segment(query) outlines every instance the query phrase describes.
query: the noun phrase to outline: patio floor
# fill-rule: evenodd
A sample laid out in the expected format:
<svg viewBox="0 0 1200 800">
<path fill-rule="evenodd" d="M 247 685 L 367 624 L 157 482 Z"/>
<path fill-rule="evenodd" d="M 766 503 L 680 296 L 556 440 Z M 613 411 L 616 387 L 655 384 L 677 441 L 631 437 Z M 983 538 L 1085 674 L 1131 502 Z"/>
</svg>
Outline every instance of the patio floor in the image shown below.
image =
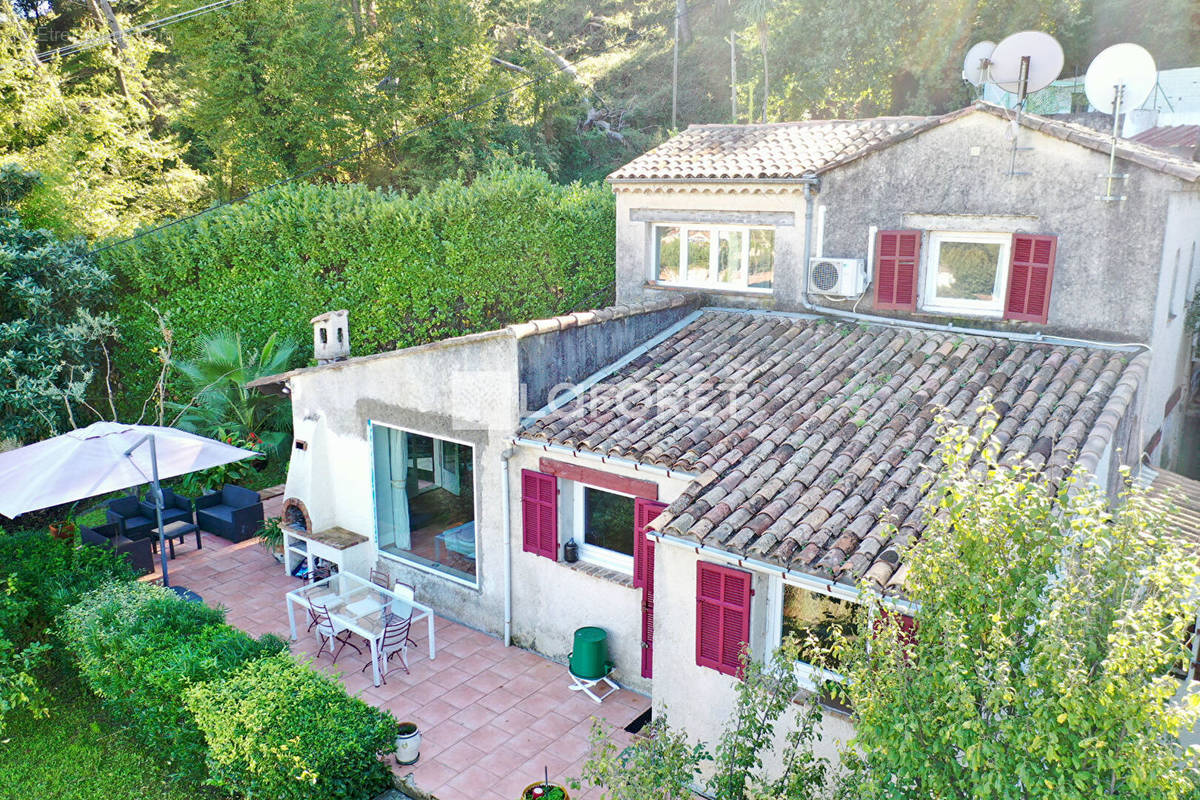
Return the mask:
<svg viewBox="0 0 1200 800">
<path fill-rule="evenodd" d="M 392 763 L 399 775 L 411 774 L 417 787 L 442 799 L 516 800 L 525 786 L 539 779 L 548 767 L 551 779 L 564 784 L 580 776 L 593 717 L 601 718 L 616 728 L 614 739 L 624 745 L 633 738 L 621 729 L 651 705 L 645 696 L 623 689 L 599 705 L 569 689 L 565 668 L 531 652 L 503 645 L 501 640 L 440 617 L 436 619 L 436 659 L 429 660 L 425 623 L 413 625 L 417 647 L 409 649 L 410 676 L 396 666 L 380 688 L 371 685 L 370 671 L 360 671 L 370 658 L 345 648 L 334 666 L 326 652 L 314 665 L 341 679 L 350 693 L 419 725 L 422 736 L 419 763 L 405 767 Z M 284 593 L 303 584 L 291 576 L 254 540 L 236 544 L 202 533 L 203 548 L 197 551 L 190 535 L 168 566 L 172 585 L 184 586 L 200 594 L 208 605 L 226 607 L 228 622 L 256 636 L 268 633 L 289 636 Z M 291 651 L 309 659 L 318 646 L 312 636 L 301 631 Z M 586 786 L 584 791 L 570 793 L 573 798 L 596 798 L 599 792 Z M 267 515 L 277 515 L 280 497 L 266 502 Z"/>
</svg>

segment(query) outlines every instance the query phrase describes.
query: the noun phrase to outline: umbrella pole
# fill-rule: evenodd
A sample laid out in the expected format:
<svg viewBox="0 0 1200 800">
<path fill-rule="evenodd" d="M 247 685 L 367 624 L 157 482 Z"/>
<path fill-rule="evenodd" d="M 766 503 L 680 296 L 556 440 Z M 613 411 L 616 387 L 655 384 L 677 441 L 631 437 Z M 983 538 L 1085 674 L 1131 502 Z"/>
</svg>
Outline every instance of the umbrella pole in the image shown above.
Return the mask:
<svg viewBox="0 0 1200 800">
<path fill-rule="evenodd" d="M 154 435 L 148 436 L 151 460 L 152 488 L 155 504 L 156 520 L 159 537 L 159 547 L 163 586 L 169 588 L 167 549 L 163 524 L 163 499 L 158 474 L 155 440 Z"/>
</svg>

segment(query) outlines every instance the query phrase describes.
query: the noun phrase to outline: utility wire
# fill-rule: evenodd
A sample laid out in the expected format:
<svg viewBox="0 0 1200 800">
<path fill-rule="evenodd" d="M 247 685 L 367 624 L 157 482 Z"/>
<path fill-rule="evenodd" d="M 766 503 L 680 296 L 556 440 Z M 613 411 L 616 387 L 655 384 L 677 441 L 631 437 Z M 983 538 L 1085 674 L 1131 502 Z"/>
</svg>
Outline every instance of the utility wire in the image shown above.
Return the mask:
<svg viewBox="0 0 1200 800">
<path fill-rule="evenodd" d="M 259 188 L 251 190 L 224 203 L 215 205 L 139 232 L 131 236 L 108 243 L 88 251 L 92 255 L 125 244 L 245 200 L 249 198 L 342 164 L 412 135 L 429 129 L 458 115 L 470 112 L 523 89 L 537 84 L 565 71 L 574 70 L 574 66 L 563 59 L 563 63 L 548 72 L 476 102 L 448 112 L 426 123 L 407 129 L 380 141 L 352 152 L 342 157 L 325 163 Z M 711 4 L 713 0 L 709 2 L 692 6 L 687 11 L 675 15 L 667 22 L 671 24 L 682 15 Z M 599 51 L 595 55 L 603 54 L 616 47 L 618 42 L 610 47 Z"/>
<path fill-rule="evenodd" d="M 195 18 L 211 11 L 222 9 L 244 1 L 242 0 L 215 0 L 215 1 L 199 7 L 128 28 L 122 30 L 125 36 L 135 36 L 173 24 Z M 54 58 L 71 55 L 115 42 L 116 34 L 111 33 L 81 41 L 71 43 L 55 49 L 37 54 L 38 60 L 44 63 Z"/>
</svg>

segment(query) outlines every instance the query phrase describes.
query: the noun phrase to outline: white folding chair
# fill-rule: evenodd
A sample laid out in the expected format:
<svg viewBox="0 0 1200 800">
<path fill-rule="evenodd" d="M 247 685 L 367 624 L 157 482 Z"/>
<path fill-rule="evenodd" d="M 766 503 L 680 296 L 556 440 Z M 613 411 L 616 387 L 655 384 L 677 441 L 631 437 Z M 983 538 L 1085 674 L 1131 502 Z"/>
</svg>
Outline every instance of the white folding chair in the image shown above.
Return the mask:
<svg viewBox="0 0 1200 800">
<path fill-rule="evenodd" d="M 384 627 L 377 647 L 379 674 L 385 685 L 390 660 L 393 655 L 399 654 L 402 665 L 406 673 L 410 672 L 407 662 L 407 646 L 410 642 L 409 635 L 412 614 L 410 609 L 409 615 L 405 617 L 389 613 L 385 615 Z M 372 665 L 368 662 L 362 669 L 363 672 Z"/>
<path fill-rule="evenodd" d="M 327 606 L 316 603 L 311 603 L 311 612 L 315 620 L 315 629 L 317 638 L 321 645 L 315 657 L 320 656 L 327 646 L 332 656 L 332 663 L 336 663 L 337 658 L 344 647 L 349 646 L 361 655 L 361 649 L 350 640 L 351 632 L 336 625 L 328 611 Z M 336 650 L 332 647 L 335 641 L 339 643 Z"/>
</svg>

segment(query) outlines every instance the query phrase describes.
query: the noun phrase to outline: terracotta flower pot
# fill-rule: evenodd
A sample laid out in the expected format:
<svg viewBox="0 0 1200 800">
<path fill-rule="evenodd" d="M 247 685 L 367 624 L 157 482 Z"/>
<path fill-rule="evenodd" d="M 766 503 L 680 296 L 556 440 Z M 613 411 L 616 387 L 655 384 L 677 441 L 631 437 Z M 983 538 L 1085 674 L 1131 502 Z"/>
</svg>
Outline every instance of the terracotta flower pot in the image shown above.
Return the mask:
<svg viewBox="0 0 1200 800">
<path fill-rule="evenodd" d="M 68 540 L 73 539 L 77 528 L 75 523 L 67 521 L 62 521 L 49 524 L 49 531 L 51 536 L 56 539 L 63 540 Z"/>
</svg>

